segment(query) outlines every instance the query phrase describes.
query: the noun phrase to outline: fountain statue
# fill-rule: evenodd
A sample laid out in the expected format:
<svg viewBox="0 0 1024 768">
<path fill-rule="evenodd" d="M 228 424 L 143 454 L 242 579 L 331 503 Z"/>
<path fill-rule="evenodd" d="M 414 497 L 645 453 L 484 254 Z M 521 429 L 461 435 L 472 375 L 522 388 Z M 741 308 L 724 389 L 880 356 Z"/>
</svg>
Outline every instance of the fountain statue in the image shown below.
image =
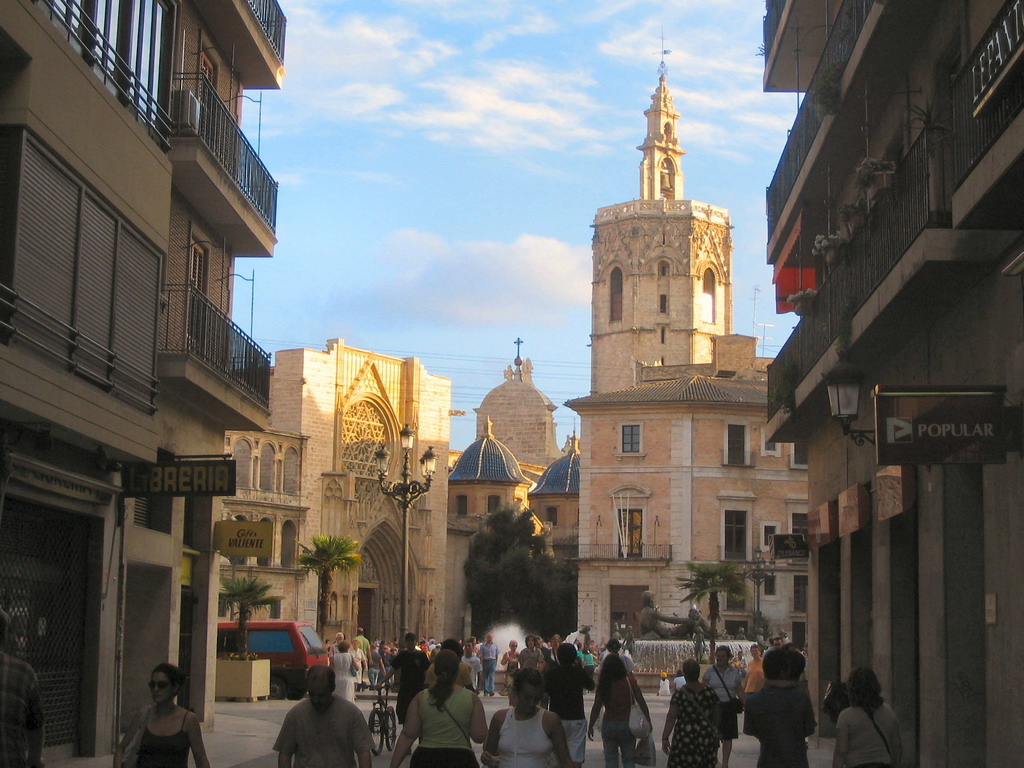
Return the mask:
<svg viewBox="0 0 1024 768">
<path fill-rule="evenodd" d="M 707 626 L 704 622 L 697 607 L 691 608 L 688 617 L 684 618 L 660 612 L 656 606 L 654 593 L 648 590 L 642 593 L 643 606 L 639 614 L 641 639 L 646 640 L 673 639 L 680 639 L 691 636 L 698 627 L 703 629 Z"/>
</svg>

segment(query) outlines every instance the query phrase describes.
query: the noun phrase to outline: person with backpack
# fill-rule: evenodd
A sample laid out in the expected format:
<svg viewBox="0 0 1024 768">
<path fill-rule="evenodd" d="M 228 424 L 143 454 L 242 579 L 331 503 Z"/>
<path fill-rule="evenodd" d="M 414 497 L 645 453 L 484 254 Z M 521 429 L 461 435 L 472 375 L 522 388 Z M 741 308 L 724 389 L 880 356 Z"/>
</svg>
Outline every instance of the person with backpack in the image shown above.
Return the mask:
<svg viewBox="0 0 1024 768">
<path fill-rule="evenodd" d="M 857 668 L 852 671 L 847 683 L 850 706 L 840 712 L 837 722 L 837 729 L 832 768 L 895 768 L 901 764 L 902 750 L 898 717 L 880 695 L 880 684 L 873 670 L 866 668 Z"/>
</svg>

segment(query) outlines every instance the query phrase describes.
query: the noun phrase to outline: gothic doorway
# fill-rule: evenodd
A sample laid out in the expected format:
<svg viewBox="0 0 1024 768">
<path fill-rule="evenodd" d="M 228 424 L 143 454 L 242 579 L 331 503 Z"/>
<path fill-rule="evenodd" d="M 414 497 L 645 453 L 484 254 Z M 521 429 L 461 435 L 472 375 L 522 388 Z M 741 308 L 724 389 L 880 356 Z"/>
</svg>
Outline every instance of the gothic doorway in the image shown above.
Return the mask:
<svg viewBox="0 0 1024 768">
<path fill-rule="evenodd" d="M 402 552 L 400 531 L 388 520 L 376 526 L 366 540 L 361 550 L 362 560 L 359 578 L 359 621 L 366 631 L 368 637 L 378 636 L 387 641 L 397 639 L 400 628 L 399 604 L 401 589 L 401 574 Z M 415 576 L 415 556 L 410 552 L 410 579 L 409 594 L 411 598 L 418 594 Z"/>
</svg>

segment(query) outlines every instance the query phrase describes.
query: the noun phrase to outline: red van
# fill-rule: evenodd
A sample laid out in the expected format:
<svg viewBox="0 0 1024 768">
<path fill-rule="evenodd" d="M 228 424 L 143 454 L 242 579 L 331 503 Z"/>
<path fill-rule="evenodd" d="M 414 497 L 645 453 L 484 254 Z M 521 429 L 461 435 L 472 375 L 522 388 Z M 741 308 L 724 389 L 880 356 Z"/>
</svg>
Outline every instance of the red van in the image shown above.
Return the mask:
<svg viewBox="0 0 1024 768">
<path fill-rule="evenodd" d="M 312 624 L 305 622 L 276 621 L 249 621 L 248 626 L 248 651 L 260 658 L 270 659 L 271 668 L 270 695 L 273 699 L 300 698 L 305 694 L 305 677 L 307 671 L 312 665 L 329 663 L 326 649 Z M 217 655 L 222 656 L 238 652 L 237 622 L 219 622 L 217 637 Z"/>
</svg>

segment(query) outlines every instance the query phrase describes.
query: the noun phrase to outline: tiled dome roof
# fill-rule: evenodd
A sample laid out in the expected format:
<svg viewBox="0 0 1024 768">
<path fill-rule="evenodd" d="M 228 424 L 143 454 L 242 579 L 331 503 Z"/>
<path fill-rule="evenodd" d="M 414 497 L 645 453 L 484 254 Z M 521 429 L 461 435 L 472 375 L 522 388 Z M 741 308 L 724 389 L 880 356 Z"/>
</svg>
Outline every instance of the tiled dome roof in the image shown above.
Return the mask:
<svg viewBox="0 0 1024 768">
<path fill-rule="evenodd" d="M 515 457 L 508 448 L 488 433 L 467 447 L 456 463 L 449 477 L 449 481 L 481 481 L 518 484 L 530 482 L 522 472 Z"/>
<path fill-rule="evenodd" d="M 539 478 L 536 486 L 531 493 L 531 496 L 547 494 L 564 494 L 579 495 L 580 456 L 577 439 L 573 436 L 569 438 L 564 455 L 552 463 Z"/>
</svg>

